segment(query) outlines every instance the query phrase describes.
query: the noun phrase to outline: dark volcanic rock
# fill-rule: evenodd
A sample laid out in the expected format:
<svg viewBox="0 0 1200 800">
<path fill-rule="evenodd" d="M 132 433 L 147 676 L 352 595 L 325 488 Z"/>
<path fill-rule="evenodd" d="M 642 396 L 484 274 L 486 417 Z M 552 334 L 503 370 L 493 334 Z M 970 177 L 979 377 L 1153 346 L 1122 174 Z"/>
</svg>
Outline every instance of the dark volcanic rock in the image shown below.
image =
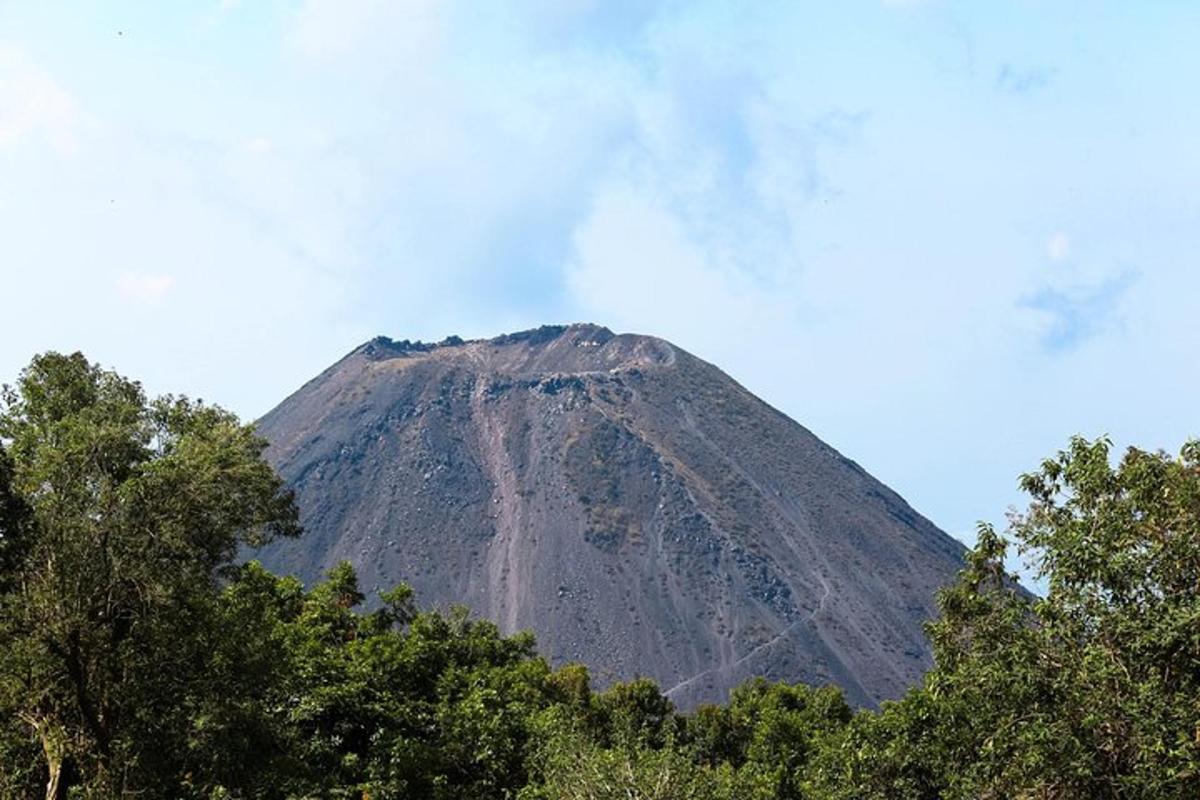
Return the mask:
<svg viewBox="0 0 1200 800">
<path fill-rule="evenodd" d="M 641 675 L 655 678 L 682 708 L 724 699 L 729 688 L 751 676 L 842 685 L 852 701 L 870 705 L 901 694 L 931 663 L 921 625 L 935 613 L 934 592 L 960 568 L 962 548 L 866 472 L 708 364 L 657 338 L 613 333 L 593 325 L 548 326 L 487 341 L 395 342 L 382 336 L 360 347 L 295 393 L 260 421 L 259 430 L 272 443 L 267 455 L 296 491 L 307 533 L 299 540 L 273 544 L 258 555 L 270 567 L 312 581 L 341 558 L 355 563 L 365 590 L 409 582 L 424 605 L 464 603 L 509 631 L 532 629 L 552 662 L 586 662 L 600 684 Z"/>
</svg>

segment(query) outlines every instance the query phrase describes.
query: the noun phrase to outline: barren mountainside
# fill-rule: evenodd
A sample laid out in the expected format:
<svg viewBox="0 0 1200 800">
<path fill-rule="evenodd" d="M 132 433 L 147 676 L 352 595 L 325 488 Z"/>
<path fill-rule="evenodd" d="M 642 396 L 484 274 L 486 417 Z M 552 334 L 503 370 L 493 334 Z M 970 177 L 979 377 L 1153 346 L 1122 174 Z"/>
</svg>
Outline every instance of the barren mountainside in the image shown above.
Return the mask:
<svg viewBox="0 0 1200 800">
<path fill-rule="evenodd" d="M 378 338 L 353 351 L 272 410 L 259 423 L 272 462 L 295 490 L 307 532 L 300 540 L 277 542 L 257 554 L 269 567 L 312 581 L 342 558 L 356 565 L 365 591 L 408 581 L 422 606 L 464 603 L 508 632 L 530 628 L 551 661 L 588 663 L 599 685 L 644 674 L 657 680 L 681 708 L 724 699 L 729 688 L 751 676 L 842 685 L 851 700 L 869 706 L 902 693 L 931 663 L 921 624 L 935 613 L 934 592 L 960 568 L 962 547 L 879 482 L 793 421 L 756 398 L 715 367 L 658 338 L 613 333 L 594 325 L 550 326 L 477 342 L 452 338 L 435 345 Z"/>
</svg>

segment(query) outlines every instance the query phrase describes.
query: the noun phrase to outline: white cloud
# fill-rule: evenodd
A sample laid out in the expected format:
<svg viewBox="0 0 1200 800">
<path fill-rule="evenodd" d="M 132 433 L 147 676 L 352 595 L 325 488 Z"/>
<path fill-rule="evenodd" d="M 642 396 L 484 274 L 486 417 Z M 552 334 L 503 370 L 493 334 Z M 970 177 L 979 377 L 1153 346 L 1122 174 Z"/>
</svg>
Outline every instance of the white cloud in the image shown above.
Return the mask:
<svg viewBox="0 0 1200 800">
<path fill-rule="evenodd" d="M 1071 241 L 1069 237 L 1066 233 L 1060 231 L 1054 233 L 1047 242 L 1046 247 L 1046 253 L 1050 260 L 1054 262 L 1060 262 L 1068 258 L 1071 252 Z"/>
<path fill-rule="evenodd" d="M 156 304 L 162 301 L 174 285 L 174 279 L 171 275 L 155 274 L 143 274 L 127 272 L 120 275 L 116 281 L 116 288 L 119 294 L 127 299 L 148 304 Z"/>
<path fill-rule="evenodd" d="M 273 142 L 269 137 L 263 136 L 256 136 L 246 140 L 243 144 L 243 149 L 248 153 L 256 155 L 263 155 L 268 154 L 272 151 L 274 146 Z"/>
<path fill-rule="evenodd" d="M 411 59 L 426 57 L 437 49 L 443 32 L 441 15 L 443 4 L 432 0 L 306 0 L 297 12 L 291 34 L 291 42 L 304 56 L 317 59 L 333 59 L 357 53 L 366 41 L 377 40 L 393 54 L 403 54 Z"/>
<path fill-rule="evenodd" d="M 0 147 L 11 146 L 27 138 L 40 135 L 60 154 L 74 154 L 79 149 L 77 130 L 81 117 L 76 100 L 50 76 L 36 65 L 19 49 L 0 45 Z"/>
<path fill-rule="evenodd" d="M 750 287 L 740 273 L 721 269 L 714 261 L 714 255 L 690 239 L 682 221 L 644 193 L 628 186 L 616 185 L 599 193 L 590 214 L 574 235 L 574 259 L 568 273 L 568 286 L 578 305 L 601 320 L 622 327 L 643 328 L 648 321 L 656 318 L 674 339 L 700 344 L 718 330 L 712 323 L 716 319 L 765 322 L 771 316 L 769 298 Z"/>
</svg>

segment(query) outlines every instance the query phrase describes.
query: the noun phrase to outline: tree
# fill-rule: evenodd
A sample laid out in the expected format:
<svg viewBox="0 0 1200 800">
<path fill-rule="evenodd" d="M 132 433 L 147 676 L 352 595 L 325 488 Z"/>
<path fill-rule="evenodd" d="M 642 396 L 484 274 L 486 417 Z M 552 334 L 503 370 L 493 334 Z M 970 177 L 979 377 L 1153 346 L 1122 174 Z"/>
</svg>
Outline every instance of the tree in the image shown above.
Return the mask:
<svg viewBox="0 0 1200 800">
<path fill-rule="evenodd" d="M 370 612 L 352 566 L 339 563 L 313 588 L 235 559 L 240 547 L 299 533 L 295 505 L 262 457 L 264 443 L 226 411 L 180 398 L 147 399 L 139 385 L 72 355 L 38 356 L 0 398 L 0 796 L 294 797 L 576 800 L 615 798 L 994 800 L 1001 798 L 1189 799 L 1200 795 L 1200 443 L 1188 443 L 1177 457 L 1131 449 L 1114 465 L 1109 442 L 1078 440 L 1020 480 L 1032 503 L 1012 520 L 1010 533 L 1049 589 L 1044 599 L 1026 593 L 1004 567 L 1009 542 L 985 525 L 957 580 L 939 594 L 940 617 L 927 626 L 936 663 L 923 682 L 898 701 L 852 714 L 838 690 L 752 681 L 735 690 L 728 704 L 681 717 L 653 681 L 641 678 L 594 694 L 586 669 L 575 664 L 552 672 L 527 633 L 508 636 L 463 610 L 418 613 L 407 585 L 384 592 Z"/>
<path fill-rule="evenodd" d="M 678 732 L 679 724 L 673 703 L 663 694 L 655 682 L 647 678 L 638 678 L 627 682 L 614 684 L 596 698 L 604 726 L 607 741 L 617 745 L 643 745 L 652 748 L 660 747 Z"/>
<path fill-rule="evenodd" d="M 28 507 L 12 487 L 13 467 L 5 449 L 0 442 L 0 597 L 12 592 L 17 585 L 18 576 L 28 548 L 28 535 L 30 523 Z M 25 725 L 7 708 L 0 704 L 0 796 L 32 796 L 37 792 L 44 775 L 38 767 L 39 754 L 36 743 L 31 740 Z M 9 620 L 0 615 L 0 650 L 10 641 Z M 6 659 L 4 653 L 0 652 L 0 664 Z M 0 692 L 4 691 L 4 685 L 0 677 Z"/>
<path fill-rule="evenodd" d="M 1 441 L 0 443 L 0 592 L 9 590 L 25 557 L 28 546 L 28 535 L 30 524 L 29 507 L 13 489 L 13 465 Z"/>
<path fill-rule="evenodd" d="M 258 676 L 255 707 L 234 730 L 244 738 L 231 742 L 228 725 L 218 739 L 200 749 L 225 768 L 218 783 L 234 792 L 253 790 L 263 797 L 449 798 L 468 800 L 512 796 L 527 782 L 526 766 L 532 721 L 556 694 L 546 662 L 536 655 L 530 634 L 502 637 L 493 623 L 472 619 L 464 611 L 415 613 L 411 590 L 403 584 L 380 595 L 381 607 L 365 613 L 357 608 L 365 600 L 351 565 L 337 564 L 322 583 L 305 592 L 294 579 L 274 577 L 253 562 L 242 566 L 222 594 L 232 641 L 265 642 L 275 658 L 267 659 L 262 649 L 243 644 L 250 656 L 223 658 L 235 675 Z M 268 753 L 273 761 L 254 772 L 226 768 L 246 763 L 246 752 Z"/>
<path fill-rule="evenodd" d="M 1200 443 L 1187 443 L 1177 458 L 1132 448 L 1113 466 L 1109 441 L 1077 439 L 1020 481 L 1032 499 L 1027 512 L 1014 515 L 1010 531 L 1049 590 L 1041 600 L 1022 591 L 1003 565 L 1009 543 L 985 525 L 958 581 L 940 595 L 941 617 L 928 627 L 936 661 L 923 686 L 875 715 L 859 715 L 841 741 L 824 751 L 811 775 L 822 796 L 879 798 L 1193 798 L 1200 792 Z"/>
<path fill-rule="evenodd" d="M 1200 795 L 1200 442 L 1188 442 L 1177 457 L 1129 448 L 1114 468 L 1108 441 L 1075 438 L 1068 448 L 1020 481 L 1033 500 L 1028 511 L 1015 520 L 1013 530 L 1025 550 L 1032 554 L 1050 589 L 1044 601 L 1034 605 L 1035 627 L 1040 648 L 1038 667 L 1054 677 L 1049 713 L 1059 727 L 1068 730 L 1086 756 L 1070 764 L 1089 776 L 1076 784 L 1091 797 L 1185 798 Z"/>
<path fill-rule="evenodd" d="M 780 800 L 797 800 L 804 796 L 801 786 L 802 778 L 810 760 L 828 737 L 840 731 L 850 721 L 851 711 L 839 689 L 830 686 L 815 688 L 800 684 L 771 683 L 759 677 L 737 687 L 732 693 L 728 708 L 731 725 L 743 741 L 738 756 L 731 762 L 757 775 L 759 783 L 770 787 L 771 796 Z"/>
<path fill-rule="evenodd" d="M 5 581 L 0 602 L 0 712 L 18 721 L 40 748 L 48 797 L 64 797 L 76 781 L 98 795 L 129 791 L 174 792 L 155 782 L 175 772 L 192 721 L 181 715 L 181 699 L 191 694 L 211 652 L 217 583 L 230 569 L 239 546 L 299 533 L 295 505 L 261 455 L 266 444 L 227 411 L 183 398 L 147 399 L 139 384 L 89 363 L 82 355 L 46 354 L 35 358 L 0 398 L 0 440 L 8 450 L 6 506 L 26 508 L 17 547 L 10 547 L 10 518 L 4 520 Z"/>
<path fill-rule="evenodd" d="M 539 780 L 528 785 L 518 796 L 519 800 L 683 800 L 766 800 L 771 796 L 739 781 L 739 777 L 728 764 L 714 766 L 698 763 L 687 749 L 669 740 L 658 747 L 651 747 L 644 743 L 627 742 L 606 748 L 598 744 L 575 724 L 567 715 L 557 714 L 547 728 L 536 758 Z"/>
</svg>

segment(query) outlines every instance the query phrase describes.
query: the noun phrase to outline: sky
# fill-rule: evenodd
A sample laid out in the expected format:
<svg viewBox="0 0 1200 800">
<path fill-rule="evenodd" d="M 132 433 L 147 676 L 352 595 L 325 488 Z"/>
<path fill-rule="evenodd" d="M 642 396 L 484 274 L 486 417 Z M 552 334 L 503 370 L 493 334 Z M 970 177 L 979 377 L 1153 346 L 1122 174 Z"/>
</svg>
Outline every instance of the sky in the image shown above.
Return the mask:
<svg viewBox="0 0 1200 800">
<path fill-rule="evenodd" d="M 1199 432 L 1200 262 L 1200 3 L 1181 2 L 875 0 L 760 2 L 348 0 L 37 3 L 0 1 L 0 382 L 11 382 L 35 352 L 76 350 L 159 391 L 199 396 L 254 419 L 360 342 L 379 334 L 412 339 L 489 336 L 551 322 L 592 321 L 620 331 L 658 335 L 712 362 L 873 473 L 944 529 L 969 542 L 977 520 L 1003 525 L 1007 508 L 1022 506 L 1016 478 L 1080 434 L 1171 452 Z"/>
</svg>

